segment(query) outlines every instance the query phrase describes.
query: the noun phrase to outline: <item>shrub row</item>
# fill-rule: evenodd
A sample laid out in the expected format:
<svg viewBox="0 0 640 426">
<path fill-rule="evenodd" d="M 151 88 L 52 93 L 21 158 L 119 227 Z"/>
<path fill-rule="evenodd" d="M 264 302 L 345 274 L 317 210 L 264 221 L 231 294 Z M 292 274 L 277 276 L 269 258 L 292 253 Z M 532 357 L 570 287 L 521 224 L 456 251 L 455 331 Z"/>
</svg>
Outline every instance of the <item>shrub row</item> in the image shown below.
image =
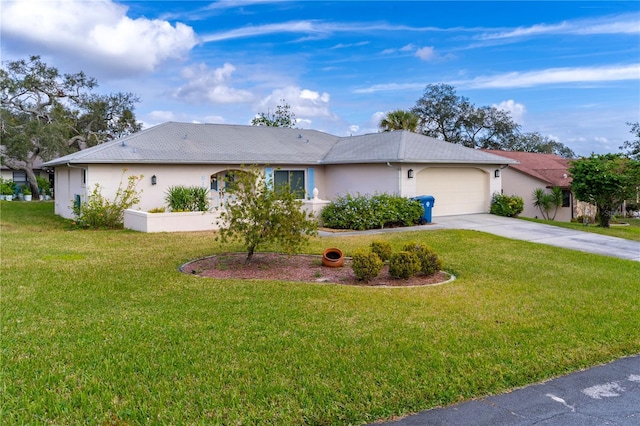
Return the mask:
<svg viewBox="0 0 640 426">
<path fill-rule="evenodd" d="M 424 211 L 420 202 L 395 195 L 384 194 L 368 195 L 352 195 L 348 194 L 338 198 L 325 207 L 321 216 L 323 225 L 330 228 L 339 229 L 363 230 L 399 226 L 410 226 L 418 224 Z"/>
<path fill-rule="evenodd" d="M 389 274 L 393 277 L 399 279 L 408 279 L 421 273 L 427 276 L 433 274 L 442 269 L 442 262 L 438 255 L 426 245 L 414 242 L 406 243 L 400 252 L 392 253 L 391 245 L 388 242 L 380 240 L 375 240 L 370 245 L 368 250 L 361 248 L 356 250 L 352 257 L 352 268 L 356 277 L 361 280 L 367 282 L 380 274 L 384 263 L 383 258 L 388 259 L 389 265 Z"/>
</svg>

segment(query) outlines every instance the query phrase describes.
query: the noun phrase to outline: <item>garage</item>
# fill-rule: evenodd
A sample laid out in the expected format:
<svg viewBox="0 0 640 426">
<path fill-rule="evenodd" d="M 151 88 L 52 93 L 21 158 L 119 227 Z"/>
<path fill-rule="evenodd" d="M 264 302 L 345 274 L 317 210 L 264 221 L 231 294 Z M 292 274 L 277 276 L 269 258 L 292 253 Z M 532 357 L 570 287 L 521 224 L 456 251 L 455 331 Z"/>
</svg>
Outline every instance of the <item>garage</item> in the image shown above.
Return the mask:
<svg viewBox="0 0 640 426">
<path fill-rule="evenodd" d="M 490 207 L 489 180 L 489 174 L 477 168 L 459 168 L 451 167 L 443 168 L 434 167 L 424 169 L 416 174 L 416 194 L 421 195 L 431 195 L 435 197 L 435 202 L 432 215 L 439 216 L 478 213 L 487 213 Z"/>
</svg>

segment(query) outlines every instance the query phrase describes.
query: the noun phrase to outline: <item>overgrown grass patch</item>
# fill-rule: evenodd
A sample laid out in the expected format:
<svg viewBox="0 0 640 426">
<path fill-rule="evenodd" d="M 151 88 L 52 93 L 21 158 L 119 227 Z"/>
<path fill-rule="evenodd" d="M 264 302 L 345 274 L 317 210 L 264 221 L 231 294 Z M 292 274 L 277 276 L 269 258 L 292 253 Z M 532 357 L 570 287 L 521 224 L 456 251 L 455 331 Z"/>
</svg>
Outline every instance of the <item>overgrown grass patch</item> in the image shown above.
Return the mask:
<svg viewBox="0 0 640 426">
<path fill-rule="evenodd" d="M 89 231 L 73 229 L 66 221 L 53 217 L 51 203 L 1 203 L 2 343 L 2 416 L 4 423 L 205 424 L 359 424 L 492 393 L 497 393 L 640 351 L 640 263 L 501 238 L 474 231 L 451 230 L 396 233 L 373 236 L 314 238 L 306 251 L 317 255 L 329 246 L 341 247 L 346 255 L 376 239 L 384 238 L 398 251 L 407 240 L 432 246 L 458 280 L 438 287 L 388 289 L 269 281 L 216 280 L 183 275 L 176 270 L 183 262 L 207 255 L 239 250 L 239 246 L 215 244 L 212 233 L 145 234 L 127 231 Z"/>
</svg>

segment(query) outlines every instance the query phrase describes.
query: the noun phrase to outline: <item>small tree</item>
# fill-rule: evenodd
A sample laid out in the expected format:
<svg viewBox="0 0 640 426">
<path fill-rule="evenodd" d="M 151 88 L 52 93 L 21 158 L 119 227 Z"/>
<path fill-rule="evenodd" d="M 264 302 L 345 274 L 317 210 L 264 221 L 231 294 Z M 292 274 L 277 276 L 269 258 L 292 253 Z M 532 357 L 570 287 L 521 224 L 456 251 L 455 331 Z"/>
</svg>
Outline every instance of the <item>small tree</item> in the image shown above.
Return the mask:
<svg viewBox="0 0 640 426">
<path fill-rule="evenodd" d="M 621 205 L 624 200 L 633 196 L 640 186 L 640 162 L 628 158 L 621 154 L 609 154 L 599 155 L 593 154 L 588 158 L 583 158 L 572 162 L 569 172 L 572 177 L 572 190 L 578 200 L 594 204 L 597 208 L 600 226 L 608 228 L 610 223 L 612 212 Z"/>
<path fill-rule="evenodd" d="M 562 189 L 556 186 L 552 188 L 552 192 L 550 193 L 546 192 L 543 188 L 536 188 L 532 195 L 534 207 L 538 207 L 544 220 L 554 220 L 559 207 L 562 206 L 563 198 Z M 553 209 L 553 214 L 551 213 Z"/>
<path fill-rule="evenodd" d="M 252 119 L 251 124 L 254 126 L 262 126 L 277 127 L 294 128 L 296 123 L 295 115 L 291 110 L 290 104 L 289 106 L 284 99 L 281 99 L 282 105 L 278 105 L 274 114 L 269 111 L 260 113 Z"/>
<path fill-rule="evenodd" d="M 256 167 L 252 167 L 235 174 L 233 185 L 227 187 L 226 191 L 229 196 L 223 206 L 218 223 L 220 230 L 216 240 L 225 243 L 230 240 L 242 240 L 247 251 L 246 263 L 250 263 L 255 251 L 261 246 L 267 244 L 279 244 L 283 251 L 289 254 L 294 254 L 300 251 L 303 244 L 307 242 L 309 236 L 315 235 L 317 230 L 317 224 L 312 215 L 305 212 L 301 209 L 302 203 L 290 189 L 289 185 L 280 185 L 274 187 L 273 182 L 266 180 L 261 170 Z"/>
</svg>

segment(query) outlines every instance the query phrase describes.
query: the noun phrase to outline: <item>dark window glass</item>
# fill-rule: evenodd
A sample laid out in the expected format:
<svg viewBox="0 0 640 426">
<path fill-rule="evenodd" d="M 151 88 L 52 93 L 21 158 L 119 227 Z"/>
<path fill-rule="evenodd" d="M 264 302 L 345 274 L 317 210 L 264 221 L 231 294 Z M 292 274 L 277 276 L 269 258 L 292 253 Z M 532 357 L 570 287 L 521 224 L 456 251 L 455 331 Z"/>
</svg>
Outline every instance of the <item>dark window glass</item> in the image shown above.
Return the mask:
<svg viewBox="0 0 640 426">
<path fill-rule="evenodd" d="M 292 193 L 296 194 L 296 197 L 300 199 L 304 198 L 305 192 L 304 171 L 278 170 L 274 172 L 274 188 L 278 189 L 288 185 Z"/>
<path fill-rule="evenodd" d="M 571 192 L 568 190 L 563 190 L 563 196 L 562 207 L 570 207 L 571 201 Z"/>
</svg>

